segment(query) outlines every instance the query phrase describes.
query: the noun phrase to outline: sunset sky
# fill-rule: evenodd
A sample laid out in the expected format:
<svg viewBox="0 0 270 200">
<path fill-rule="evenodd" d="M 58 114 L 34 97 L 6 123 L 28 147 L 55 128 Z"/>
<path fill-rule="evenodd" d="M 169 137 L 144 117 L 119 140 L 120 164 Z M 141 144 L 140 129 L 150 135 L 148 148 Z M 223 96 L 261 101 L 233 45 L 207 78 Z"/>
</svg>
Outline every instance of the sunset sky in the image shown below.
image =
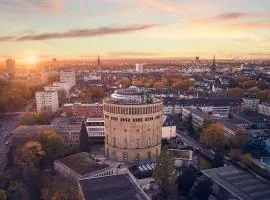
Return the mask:
<svg viewBox="0 0 270 200">
<path fill-rule="evenodd" d="M 265 0 L 0 0 L 0 60 L 9 57 L 20 59 L 34 55 L 40 59 L 63 58 L 90 58 L 99 55 L 110 58 L 125 57 L 190 57 L 199 56 L 205 58 L 211 58 L 215 52 L 218 58 L 270 58 L 270 0 Z"/>
</svg>

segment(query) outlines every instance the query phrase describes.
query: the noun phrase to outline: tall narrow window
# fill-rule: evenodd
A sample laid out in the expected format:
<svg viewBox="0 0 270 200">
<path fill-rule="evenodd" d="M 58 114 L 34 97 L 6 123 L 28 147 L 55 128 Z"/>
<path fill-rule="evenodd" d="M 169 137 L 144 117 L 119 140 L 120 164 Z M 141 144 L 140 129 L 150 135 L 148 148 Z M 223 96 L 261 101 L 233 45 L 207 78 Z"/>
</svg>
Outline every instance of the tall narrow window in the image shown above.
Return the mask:
<svg viewBox="0 0 270 200">
<path fill-rule="evenodd" d="M 137 149 L 140 148 L 140 140 L 138 139 L 136 139 L 136 145 L 135 145 Z"/>
<path fill-rule="evenodd" d="M 150 147 L 151 145 L 151 138 L 149 137 L 147 142 L 147 146 Z"/>
<path fill-rule="evenodd" d="M 116 139 L 117 138 L 113 137 L 113 144 L 114 148 L 116 145 Z"/>
<path fill-rule="evenodd" d="M 128 146 L 128 142 L 126 138 L 124 138 L 124 145 L 123 143 L 124 148 L 127 148 Z"/>
</svg>

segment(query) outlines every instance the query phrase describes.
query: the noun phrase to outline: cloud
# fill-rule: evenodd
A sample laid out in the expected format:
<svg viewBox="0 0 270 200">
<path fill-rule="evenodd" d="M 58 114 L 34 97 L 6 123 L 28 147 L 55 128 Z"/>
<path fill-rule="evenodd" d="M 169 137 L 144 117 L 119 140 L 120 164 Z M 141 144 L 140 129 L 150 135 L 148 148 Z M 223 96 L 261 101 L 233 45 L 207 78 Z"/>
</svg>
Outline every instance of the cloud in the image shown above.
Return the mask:
<svg viewBox="0 0 270 200">
<path fill-rule="evenodd" d="M 0 42 L 8 41 L 12 41 L 15 37 L 16 36 L 0 36 Z"/>
<path fill-rule="evenodd" d="M 24 0 L 23 2 L 30 4 L 34 6 L 36 6 L 44 10 L 58 12 L 58 11 L 62 11 L 64 7 L 63 1 L 61 0 Z"/>
<path fill-rule="evenodd" d="M 247 30 L 257 30 L 266 29 L 270 29 L 270 23 L 259 23 L 249 22 L 245 22 L 243 23 L 239 23 L 233 24 L 226 26 L 230 29 L 239 29 L 244 30 L 242 29 Z"/>
<path fill-rule="evenodd" d="M 232 21 L 240 19 L 253 19 L 264 18 L 262 17 L 268 18 L 268 14 L 257 13 L 247 12 L 224 12 L 226 13 L 221 13 L 217 15 L 207 18 L 191 20 L 186 21 L 187 24 L 206 24 L 217 23 L 221 22 Z"/>
<path fill-rule="evenodd" d="M 70 30 L 65 32 L 61 32 L 36 34 L 31 34 L 20 36 L 0 36 L 0 41 L 38 41 L 42 40 L 61 39 L 74 38 L 95 37 L 109 35 L 118 34 L 122 34 L 134 32 L 148 29 L 153 28 L 159 26 L 158 24 L 143 24 L 141 25 L 124 26 L 120 27 L 104 27 L 93 29 L 86 29 Z"/>
<path fill-rule="evenodd" d="M 147 56 L 145 57 L 150 56 L 156 56 L 161 54 L 157 53 L 143 52 L 110 52 L 109 54 L 110 56 L 123 57 L 136 57 Z"/>
<path fill-rule="evenodd" d="M 149 7 L 163 12 L 174 13 L 188 12 L 193 11 L 204 10 L 204 9 L 212 7 L 212 6 L 208 4 L 206 5 L 191 4 L 179 3 L 172 2 L 168 0 L 141 0 L 141 1 L 144 5 L 144 6 L 140 11 L 144 10 L 144 9 Z"/>
<path fill-rule="evenodd" d="M 251 52 L 253 53 L 248 53 L 248 55 L 253 56 L 266 56 L 270 57 L 270 53 L 265 53 L 255 52 Z"/>
<path fill-rule="evenodd" d="M 255 17 L 256 15 L 256 14 L 244 12 L 229 12 L 225 13 L 222 13 L 215 16 L 209 19 L 215 20 L 213 21 L 218 21 L 233 20 L 241 18 L 246 18 Z"/>
</svg>

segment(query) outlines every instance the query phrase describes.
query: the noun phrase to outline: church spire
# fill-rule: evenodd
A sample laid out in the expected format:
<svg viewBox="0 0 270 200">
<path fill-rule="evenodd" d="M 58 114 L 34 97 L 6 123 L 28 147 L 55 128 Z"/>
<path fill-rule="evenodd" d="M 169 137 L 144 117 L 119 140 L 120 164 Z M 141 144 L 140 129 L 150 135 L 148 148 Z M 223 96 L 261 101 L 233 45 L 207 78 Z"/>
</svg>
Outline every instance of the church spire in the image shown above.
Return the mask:
<svg viewBox="0 0 270 200">
<path fill-rule="evenodd" d="M 215 72 L 216 70 L 216 64 L 215 55 L 214 53 L 213 61 L 211 69 L 212 72 Z"/>
<path fill-rule="evenodd" d="M 99 67 L 101 65 L 100 60 L 100 58 L 98 54 L 98 58 L 97 63 Z"/>
</svg>

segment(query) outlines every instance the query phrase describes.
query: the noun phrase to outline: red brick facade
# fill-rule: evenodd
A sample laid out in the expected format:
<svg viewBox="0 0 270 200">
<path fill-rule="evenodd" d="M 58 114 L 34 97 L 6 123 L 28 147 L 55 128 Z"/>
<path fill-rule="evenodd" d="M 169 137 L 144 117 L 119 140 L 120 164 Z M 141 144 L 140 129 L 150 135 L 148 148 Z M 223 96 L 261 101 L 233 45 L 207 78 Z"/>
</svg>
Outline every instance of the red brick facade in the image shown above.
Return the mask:
<svg viewBox="0 0 270 200">
<path fill-rule="evenodd" d="M 80 119 L 94 118 L 98 118 L 103 117 L 103 108 L 102 104 L 84 104 L 77 103 L 73 104 L 64 104 L 62 107 L 62 112 L 68 115 L 69 116 L 74 117 Z"/>
</svg>

